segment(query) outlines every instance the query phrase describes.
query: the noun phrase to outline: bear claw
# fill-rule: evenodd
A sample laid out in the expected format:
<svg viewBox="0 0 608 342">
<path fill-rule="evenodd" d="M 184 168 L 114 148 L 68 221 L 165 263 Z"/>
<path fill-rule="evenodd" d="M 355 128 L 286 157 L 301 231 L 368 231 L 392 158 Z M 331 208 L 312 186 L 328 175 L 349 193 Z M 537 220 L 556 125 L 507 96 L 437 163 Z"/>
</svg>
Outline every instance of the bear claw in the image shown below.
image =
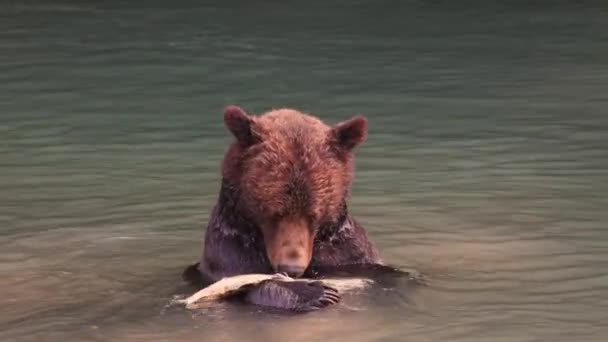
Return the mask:
<svg viewBox="0 0 608 342">
<path fill-rule="evenodd" d="M 340 301 L 340 296 L 337 289 L 327 285 L 323 284 L 319 281 L 315 281 L 307 284 L 309 286 L 318 286 L 322 292 L 318 297 L 307 302 L 301 304 L 298 309 L 304 312 L 312 311 L 316 311 L 337 303 Z"/>
</svg>

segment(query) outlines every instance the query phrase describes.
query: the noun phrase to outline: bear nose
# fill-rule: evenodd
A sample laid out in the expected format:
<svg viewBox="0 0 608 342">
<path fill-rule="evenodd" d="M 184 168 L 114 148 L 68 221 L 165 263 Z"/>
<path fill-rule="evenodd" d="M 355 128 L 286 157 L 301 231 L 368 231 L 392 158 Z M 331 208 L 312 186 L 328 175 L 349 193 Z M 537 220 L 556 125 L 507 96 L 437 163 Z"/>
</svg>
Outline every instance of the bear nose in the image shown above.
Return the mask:
<svg viewBox="0 0 608 342">
<path fill-rule="evenodd" d="M 279 264 L 281 265 L 278 265 L 277 270 L 279 273 L 286 273 L 288 276 L 293 277 L 298 277 L 302 275 L 304 273 L 305 269 L 304 267 L 296 265 L 283 264 Z"/>
</svg>

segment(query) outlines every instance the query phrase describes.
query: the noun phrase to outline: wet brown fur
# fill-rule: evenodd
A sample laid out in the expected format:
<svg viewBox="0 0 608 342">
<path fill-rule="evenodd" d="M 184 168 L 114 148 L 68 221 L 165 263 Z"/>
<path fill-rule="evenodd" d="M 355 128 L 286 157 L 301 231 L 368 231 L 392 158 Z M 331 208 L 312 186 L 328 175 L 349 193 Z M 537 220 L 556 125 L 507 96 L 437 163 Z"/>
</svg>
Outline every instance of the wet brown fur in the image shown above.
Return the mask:
<svg viewBox="0 0 608 342">
<path fill-rule="evenodd" d="M 346 202 L 353 176 L 353 149 L 367 139 L 367 120 L 359 115 L 330 127 L 314 116 L 291 109 L 278 109 L 256 116 L 246 114 L 241 108 L 230 106 L 224 110 L 224 123 L 236 139 L 228 148 L 222 166 L 222 180 L 218 200 L 211 213 L 203 241 L 203 251 L 199 262 L 186 268 L 183 278 L 196 287 L 204 287 L 225 277 L 255 273 L 271 273 L 283 270 L 296 276 L 315 278 L 346 272 L 350 274 L 391 273 L 395 270 L 385 265 L 363 227 L 349 214 Z M 247 290 L 244 300 L 253 304 L 294 311 L 315 310 L 336 302 L 336 291 L 318 282 L 299 283 L 295 282 L 265 281 Z M 298 269 L 285 268 L 285 263 Z"/>
<path fill-rule="evenodd" d="M 305 268 L 301 275 L 305 277 L 317 277 L 334 273 L 386 269 L 379 254 L 362 226 L 349 214 L 346 202 L 353 176 L 353 149 L 367 138 L 367 120 L 360 116 L 329 126 L 314 116 L 291 109 L 276 109 L 258 116 L 248 115 L 240 107 L 228 106 L 224 113 L 225 125 L 235 138 L 227 150 L 222 166 L 222 181 L 217 202 L 211 213 L 203 241 L 203 252 L 198 263 L 190 266 L 183 273 L 184 278 L 197 287 L 203 287 L 224 277 L 252 273 L 273 273 L 283 263 Z M 321 298 L 300 289 L 291 288 L 293 294 L 286 296 L 269 284 L 251 289 L 249 302 L 285 308 L 295 298 L 311 307 Z M 319 288 L 319 294 L 324 295 L 326 291 Z M 289 288 L 289 283 L 280 285 Z"/>
<path fill-rule="evenodd" d="M 258 225 L 263 233 L 267 255 L 273 268 L 282 263 L 292 263 L 307 267 L 312 257 L 314 239 L 319 227 L 329 222 L 337 222 L 352 181 L 353 165 L 351 150 L 366 139 L 366 120 L 359 116 L 330 128 L 316 117 L 290 109 L 277 109 L 258 116 L 246 115 L 239 107 L 228 107 L 225 111 L 225 123 L 236 138 L 226 152 L 222 168 L 222 176 L 227 185 L 237 189 L 240 195 L 237 204 L 239 210 Z"/>
</svg>

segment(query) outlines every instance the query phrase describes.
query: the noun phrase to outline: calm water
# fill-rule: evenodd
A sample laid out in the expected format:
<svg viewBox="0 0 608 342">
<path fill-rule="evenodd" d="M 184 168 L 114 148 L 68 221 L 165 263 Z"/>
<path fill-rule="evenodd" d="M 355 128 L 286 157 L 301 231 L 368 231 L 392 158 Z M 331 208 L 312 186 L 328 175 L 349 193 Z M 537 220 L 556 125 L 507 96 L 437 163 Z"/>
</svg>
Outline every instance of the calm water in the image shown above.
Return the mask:
<svg viewBox="0 0 608 342">
<path fill-rule="evenodd" d="M 5 341 L 286 341 L 605 341 L 608 337 L 608 4 L 550 1 L 497 3 L 466 1 L 335 1 L 331 4 L 231 1 L 214 6 L 200 2 L 107 2 L 2 1 L 0 9 L 0 340 Z M 351 207 L 389 263 L 418 270 L 430 281 L 427 287 L 402 287 L 345 297 L 340 306 L 307 316 L 285 317 L 222 305 L 195 317 L 178 307 L 165 308 L 175 294 L 184 294 L 179 272 L 200 255 L 200 240 L 219 187 L 219 163 L 230 138 L 222 123 L 221 109 L 232 102 L 257 113 L 271 107 L 290 106 L 314 113 L 332 123 L 362 112 L 370 118 L 370 139 L 359 151 Z"/>
</svg>

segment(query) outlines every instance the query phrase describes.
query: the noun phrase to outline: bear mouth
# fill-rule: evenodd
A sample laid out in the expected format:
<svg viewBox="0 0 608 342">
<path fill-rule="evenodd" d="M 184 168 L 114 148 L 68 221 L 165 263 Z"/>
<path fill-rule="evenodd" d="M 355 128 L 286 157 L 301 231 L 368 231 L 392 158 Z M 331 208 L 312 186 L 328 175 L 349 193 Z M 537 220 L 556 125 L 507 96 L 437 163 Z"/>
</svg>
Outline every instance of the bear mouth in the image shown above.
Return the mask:
<svg viewBox="0 0 608 342">
<path fill-rule="evenodd" d="M 297 278 L 301 277 L 304 273 L 306 269 L 307 268 L 299 265 L 281 264 L 280 264 L 276 267 L 275 271 L 279 273 L 285 274 L 293 278 Z"/>
</svg>

